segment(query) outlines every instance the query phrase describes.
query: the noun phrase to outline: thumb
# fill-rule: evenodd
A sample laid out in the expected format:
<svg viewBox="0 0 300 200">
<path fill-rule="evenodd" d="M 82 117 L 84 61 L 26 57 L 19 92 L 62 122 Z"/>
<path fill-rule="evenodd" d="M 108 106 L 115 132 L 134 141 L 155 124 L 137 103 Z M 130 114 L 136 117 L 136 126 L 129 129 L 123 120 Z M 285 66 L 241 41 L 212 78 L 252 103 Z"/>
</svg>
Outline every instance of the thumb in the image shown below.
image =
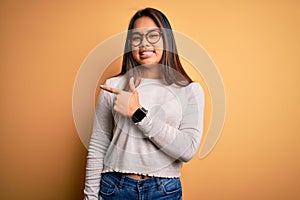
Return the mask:
<svg viewBox="0 0 300 200">
<path fill-rule="evenodd" d="M 134 79 L 135 78 L 131 77 L 129 82 L 130 90 L 133 92 L 137 91 L 136 90 L 134 83 Z"/>
</svg>

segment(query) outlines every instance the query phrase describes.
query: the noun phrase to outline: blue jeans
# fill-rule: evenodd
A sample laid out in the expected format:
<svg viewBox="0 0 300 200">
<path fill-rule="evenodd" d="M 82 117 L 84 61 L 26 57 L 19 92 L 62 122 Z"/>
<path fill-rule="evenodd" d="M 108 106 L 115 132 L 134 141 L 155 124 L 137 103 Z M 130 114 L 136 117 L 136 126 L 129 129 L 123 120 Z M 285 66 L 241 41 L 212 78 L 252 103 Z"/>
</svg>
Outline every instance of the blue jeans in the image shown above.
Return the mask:
<svg viewBox="0 0 300 200">
<path fill-rule="evenodd" d="M 134 179 L 127 176 L 119 173 L 110 172 L 108 173 L 103 173 L 102 175 L 100 189 L 100 196 L 105 200 L 166 200 L 182 200 L 182 192 L 181 183 L 179 178 L 165 178 L 153 177 L 145 179 L 139 180 Z"/>
</svg>

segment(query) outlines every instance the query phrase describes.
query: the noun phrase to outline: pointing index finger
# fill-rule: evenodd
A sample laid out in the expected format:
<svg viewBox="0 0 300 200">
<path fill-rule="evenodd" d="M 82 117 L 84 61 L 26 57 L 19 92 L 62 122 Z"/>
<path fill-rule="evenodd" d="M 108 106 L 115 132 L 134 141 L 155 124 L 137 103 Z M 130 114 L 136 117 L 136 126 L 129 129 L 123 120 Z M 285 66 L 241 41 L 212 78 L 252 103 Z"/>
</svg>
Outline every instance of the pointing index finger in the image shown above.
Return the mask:
<svg viewBox="0 0 300 200">
<path fill-rule="evenodd" d="M 112 93 L 117 94 L 121 91 L 118 89 L 114 88 L 104 85 L 100 85 L 100 88 L 106 91 Z"/>
</svg>

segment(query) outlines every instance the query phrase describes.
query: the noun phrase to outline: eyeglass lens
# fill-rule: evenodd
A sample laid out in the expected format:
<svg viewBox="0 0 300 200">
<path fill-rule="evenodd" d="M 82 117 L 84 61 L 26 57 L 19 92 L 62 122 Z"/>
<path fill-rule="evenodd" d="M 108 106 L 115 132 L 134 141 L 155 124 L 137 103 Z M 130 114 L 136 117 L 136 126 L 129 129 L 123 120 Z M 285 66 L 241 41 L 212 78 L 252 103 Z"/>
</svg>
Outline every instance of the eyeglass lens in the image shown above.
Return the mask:
<svg viewBox="0 0 300 200">
<path fill-rule="evenodd" d="M 132 34 L 131 39 L 131 41 L 130 39 L 132 45 L 134 46 L 138 46 L 142 43 L 144 36 L 145 35 L 146 40 L 151 44 L 154 44 L 158 42 L 161 37 L 161 32 L 158 30 L 152 30 L 145 34 L 141 34 L 141 33 L 136 32 Z"/>
</svg>

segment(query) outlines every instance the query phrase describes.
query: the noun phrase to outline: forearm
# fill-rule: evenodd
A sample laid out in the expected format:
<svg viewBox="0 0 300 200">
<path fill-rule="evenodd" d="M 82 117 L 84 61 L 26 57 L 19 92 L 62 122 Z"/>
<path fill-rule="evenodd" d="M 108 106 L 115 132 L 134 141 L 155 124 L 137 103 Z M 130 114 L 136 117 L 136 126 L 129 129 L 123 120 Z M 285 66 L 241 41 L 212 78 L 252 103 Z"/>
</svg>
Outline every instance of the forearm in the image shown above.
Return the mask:
<svg viewBox="0 0 300 200">
<path fill-rule="evenodd" d="M 180 125 L 171 125 L 167 122 L 166 115 L 165 111 L 162 106 L 155 106 L 150 109 L 147 117 L 138 124 L 139 129 L 143 132 L 143 134 L 159 148 L 167 154 L 176 159 L 183 161 L 188 161 L 193 157 L 197 150 L 202 136 L 203 131 L 204 105 L 204 99 L 203 92 L 201 87 L 197 85 L 193 88 L 191 88 L 191 94 L 189 98 L 188 96 L 185 102 L 181 102 L 181 108 L 174 107 L 173 109 L 182 109 L 182 116 L 176 116 L 180 121 Z"/>
<path fill-rule="evenodd" d="M 159 117 L 159 114 L 154 116 L 149 116 L 142 122 L 145 124 L 140 124 L 139 127 L 145 135 L 151 141 L 162 151 L 174 158 L 186 162 L 192 158 L 196 152 L 200 142 L 202 135 L 202 123 L 199 118 L 198 121 L 191 124 L 181 124 L 181 127 L 177 128 L 170 125 L 164 122 L 164 120 Z"/>
<path fill-rule="evenodd" d="M 92 199 L 98 200 L 98 197 L 100 186 L 101 173 L 103 169 L 103 162 L 105 154 L 110 142 L 109 139 L 102 138 L 98 138 L 96 133 L 95 135 L 91 137 L 91 138 L 88 155 L 87 157 L 86 176 L 84 193 L 85 195 L 85 199 L 91 200 Z"/>
</svg>

